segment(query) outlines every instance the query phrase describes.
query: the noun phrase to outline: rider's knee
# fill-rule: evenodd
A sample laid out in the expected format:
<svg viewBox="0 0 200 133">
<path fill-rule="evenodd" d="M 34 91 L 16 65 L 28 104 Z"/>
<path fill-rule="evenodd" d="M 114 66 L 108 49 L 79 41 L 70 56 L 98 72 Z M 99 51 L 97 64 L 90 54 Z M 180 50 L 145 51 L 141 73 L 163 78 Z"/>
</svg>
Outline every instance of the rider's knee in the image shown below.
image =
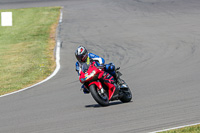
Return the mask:
<svg viewBox="0 0 200 133">
<path fill-rule="evenodd" d="M 108 71 L 115 71 L 115 65 L 112 63 L 107 64 L 105 66 L 105 70 Z"/>
</svg>

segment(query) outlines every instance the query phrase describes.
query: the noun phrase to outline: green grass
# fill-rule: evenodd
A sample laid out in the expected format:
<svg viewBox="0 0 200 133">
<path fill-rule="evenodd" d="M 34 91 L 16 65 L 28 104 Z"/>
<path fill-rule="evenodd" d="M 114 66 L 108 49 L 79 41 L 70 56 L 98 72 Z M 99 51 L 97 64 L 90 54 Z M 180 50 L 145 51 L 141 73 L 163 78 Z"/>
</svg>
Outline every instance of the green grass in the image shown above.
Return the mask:
<svg viewBox="0 0 200 133">
<path fill-rule="evenodd" d="M 32 8 L 18 9 L 4 10 L 0 10 L 0 12 L 4 12 L 9 11 L 13 13 L 13 26 L 9 27 L 2 27 L 0 24 L 0 95 L 1 95 L 18 90 L 31 85 L 46 78 L 46 77 L 50 75 L 55 68 L 55 63 L 53 55 L 53 51 L 55 44 L 55 33 L 59 17 L 60 9 L 59 7 L 43 7 L 41 8 Z"/>
<path fill-rule="evenodd" d="M 161 132 L 162 133 L 200 133 L 200 125 L 194 125 L 196 126 L 191 126 L 183 128 L 173 130 Z"/>
</svg>

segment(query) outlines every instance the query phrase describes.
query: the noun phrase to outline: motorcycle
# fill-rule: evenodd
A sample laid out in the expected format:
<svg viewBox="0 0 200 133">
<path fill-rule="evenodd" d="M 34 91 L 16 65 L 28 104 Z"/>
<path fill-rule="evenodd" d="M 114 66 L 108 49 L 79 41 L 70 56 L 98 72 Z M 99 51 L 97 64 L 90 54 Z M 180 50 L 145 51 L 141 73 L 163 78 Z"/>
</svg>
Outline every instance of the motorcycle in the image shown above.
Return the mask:
<svg viewBox="0 0 200 133">
<path fill-rule="evenodd" d="M 121 79 L 122 83 L 120 84 L 115 80 L 113 76 L 108 73 L 104 71 L 104 66 L 97 66 L 95 62 L 96 61 L 90 61 L 92 62 L 82 64 L 82 67 L 79 78 L 80 82 L 84 84 L 88 89 L 94 99 L 99 105 L 104 106 L 108 106 L 110 101 L 119 100 L 124 103 L 129 102 L 130 102 L 132 98 L 132 94 L 128 86 L 125 82 L 125 81 Z M 117 68 L 116 70 L 116 74 L 119 78 L 122 74 L 119 71 L 120 68 Z"/>
</svg>

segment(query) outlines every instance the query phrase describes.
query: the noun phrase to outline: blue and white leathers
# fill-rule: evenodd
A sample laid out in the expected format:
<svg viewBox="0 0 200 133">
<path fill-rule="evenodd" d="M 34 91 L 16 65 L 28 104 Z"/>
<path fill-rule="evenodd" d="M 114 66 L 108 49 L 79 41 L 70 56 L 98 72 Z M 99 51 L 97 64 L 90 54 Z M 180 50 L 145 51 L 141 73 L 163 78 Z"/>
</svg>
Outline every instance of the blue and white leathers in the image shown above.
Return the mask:
<svg viewBox="0 0 200 133">
<path fill-rule="evenodd" d="M 91 59 L 95 61 L 97 65 L 97 66 L 104 65 L 105 61 L 102 57 L 99 57 L 99 56 L 92 53 L 88 53 L 88 57 L 87 61 Z M 75 65 L 76 66 L 76 70 L 78 73 L 79 76 L 81 70 L 82 64 L 81 62 L 77 61 Z"/>
<path fill-rule="evenodd" d="M 91 59 L 95 61 L 98 66 L 103 65 L 104 65 L 105 61 L 102 57 L 99 57 L 99 56 L 92 53 L 88 53 L 87 62 L 91 61 L 89 60 Z M 115 75 L 115 65 L 112 63 L 108 63 L 110 64 L 106 64 L 104 68 L 104 70 L 113 76 Z M 76 70 L 78 73 L 79 76 L 81 71 L 82 65 L 83 63 L 78 61 L 77 61 L 75 65 L 76 66 Z M 89 93 L 88 87 L 87 89 L 84 84 L 83 84 L 81 88 L 82 88 L 84 93 L 87 94 Z"/>
<path fill-rule="evenodd" d="M 88 61 L 89 63 L 90 59 L 91 59 L 95 61 L 98 66 L 103 65 L 105 64 L 105 60 L 101 57 L 99 57 L 99 56 L 92 53 L 88 53 L 87 63 Z M 104 70 L 113 76 L 115 76 L 115 65 L 112 63 L 108 63 L 110 64 L 106 64 Z M 79 76 L 82 66 L 83 63 L 82 63 L 78 61 L 77 61 L 75 65 L 76 66 L 76 70 L 78 73 Z"/>
</svg>

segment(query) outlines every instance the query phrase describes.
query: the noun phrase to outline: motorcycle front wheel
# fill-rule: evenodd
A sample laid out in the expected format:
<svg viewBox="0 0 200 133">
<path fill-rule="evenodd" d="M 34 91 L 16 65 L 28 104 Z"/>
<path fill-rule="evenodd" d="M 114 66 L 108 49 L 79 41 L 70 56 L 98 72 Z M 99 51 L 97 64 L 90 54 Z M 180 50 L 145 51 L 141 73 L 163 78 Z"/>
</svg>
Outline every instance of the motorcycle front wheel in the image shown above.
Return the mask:
<svg viewBox="0 0 200 133">
<path fill-rule="evenodd" d="M 104 106 L 108 106 L 109 104 L 109 100 L 108 95 L 105 90 L 103 94 L 99 89 L 98 89 L 96 85 L 92 84 L 89 88 L 92 95 L 92 96 L 99 105 Z"/>
</svg>

